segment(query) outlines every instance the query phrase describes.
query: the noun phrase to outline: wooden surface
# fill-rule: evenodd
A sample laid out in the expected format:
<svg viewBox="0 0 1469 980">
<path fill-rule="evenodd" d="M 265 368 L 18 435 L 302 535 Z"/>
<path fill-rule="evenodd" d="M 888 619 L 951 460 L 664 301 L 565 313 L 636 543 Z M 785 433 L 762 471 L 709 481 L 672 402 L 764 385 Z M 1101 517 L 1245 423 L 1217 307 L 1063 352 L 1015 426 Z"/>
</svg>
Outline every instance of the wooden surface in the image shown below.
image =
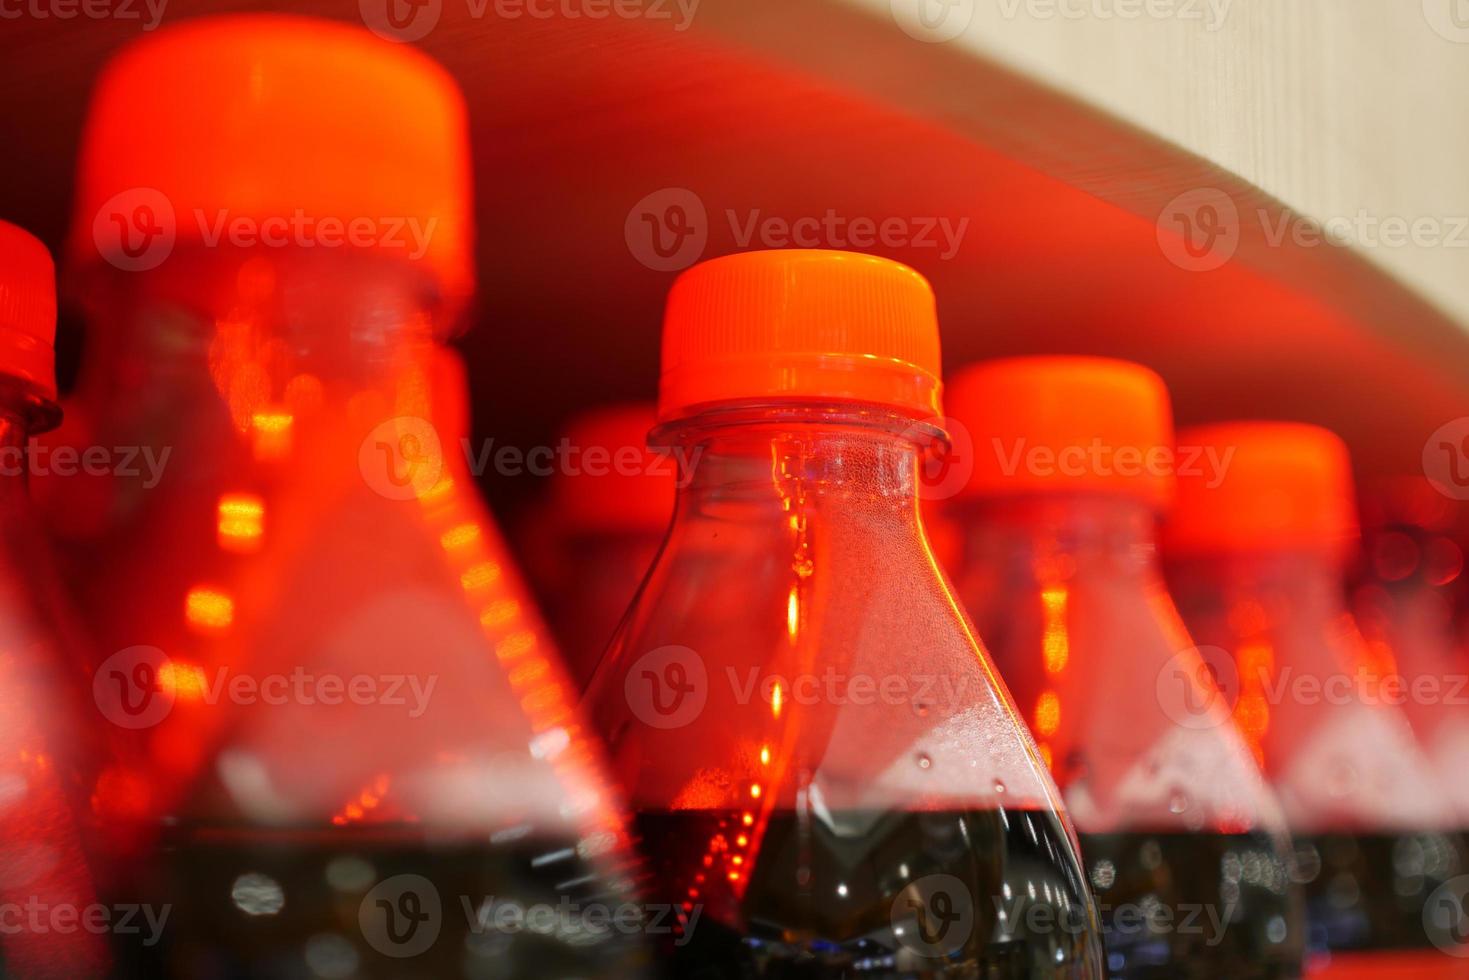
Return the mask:
<svg viewBox="0 0 1469 980">
<path fill-rule="evenodd" d="M 1363 3 L 1317 0 L 1154 0 L 1147 5 L 1120 0 L 952 0 L 954 26 L 968 25 L 952 44 L 1006 64 L 1230 171 L 1302 214 L 1320 220 L 1335 217 L 1401 218 L 1450 224 L 1469 215 L 1469 119 L 1462 100 L 1469 87 L 1469 3 L 1464 0 L 1395 0 Z M 1469 324 L 1469 234 L 1458 232 L 1445 244 L 1373 242 L 1370 230 L 1358 246 L 1367 258 L 1429 297 L 1462 324 Z M 891 17 L 892 0 L 850 0 L 878 17 Z"/>
<path fill-rule="evenodd" d="M 461 0 L 444 0 L 440 23 L 418 43 L 455 73 L 470 99 L 476 159 L 482 299 L 464 346 L 472 369 L 476 436 L 528 448 L 546 442 L 569 413 L 598 401 L 652 396 L 655 389 L 659 313 L 673 273 L 647 267 L 626 230 L 640 200 L 667 188 L 694 194 L 709 216 L 706 257 L 748 246 L 741 229 L 766 218 L 897 219 L 912 232 L 934 219 L 968 226 L 954 255 L 926 246 L 871 248 L 911 263 L 931 278 L 939 295 L 947 366 L 997 354 L 1074 351 L 1131 357 L 1156 366 L 1172 384 L 1182 421 L 1273 415 L 1325 423 L 1346 435 L 1366 472 L 1414 470 L 1429 432 L 1469 411 L 1469 334 L 1420 295 L 1351 250 L 1271 245 L 1253 221 L 1242 222 L 1236 254 L 1212 272 L 1183 269 L 1158 224 L 1163 205 L 1185 189 L 1217 187 L 1244 211 L 1279 215 L 1279 202 L 1230 171 L 955 44 L 918 43 L 885 18 L 833 0 L 702 0 L 691 28 L 641 19 L 474 17 Z M 59 246 L 69 215 L 69 180 L 88 87 L 105 56 L 138 34 L 135 23 L 0 21 L 0 217 L 19 220 Z M 487 479 L 490 496 L 509 505 L 542 492 L 541 481 Z M 249 5 L 172 0 L 164 22 Z M 357 3 L 311 0 L 289 8 L 356 21 Z M 73 357 L 82 326 L 69 314 L 63 337 Z"/>
</svg>

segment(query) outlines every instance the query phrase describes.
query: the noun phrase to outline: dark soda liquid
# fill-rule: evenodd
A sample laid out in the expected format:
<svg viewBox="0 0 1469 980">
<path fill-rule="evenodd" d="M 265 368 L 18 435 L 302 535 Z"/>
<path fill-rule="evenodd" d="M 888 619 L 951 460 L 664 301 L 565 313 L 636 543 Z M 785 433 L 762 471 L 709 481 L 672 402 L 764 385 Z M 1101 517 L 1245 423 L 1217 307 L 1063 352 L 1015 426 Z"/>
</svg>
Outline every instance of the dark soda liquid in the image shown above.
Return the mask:
<svg viewBox="0 0 1469 980">
<path fill-rule="evenodd" d="M 119 936 L 121 976 L 215 978 L 471 978 L 489 980 L 543 980 L 547 978 L 625 978 L 645 975 L 648 954 L 639 937 L 640 909 L 623 882 L 600 876 L 578 854 L 577 842 L 511 834 L 485 841 L 433 841 L 419 828 L 350 826 L 291 831 L 207 828 L 171 832 L 139 887 L 154 905 L 168 903 L 169 916 L 158 943 L 147 943 L 147 935 Z M 613 916 L 620 912 L 629 926 L 615 929 Z"/>
<path fill-rule="evenodd" d="M 1290 854 L 1267 834 L 1150 833 L 1081 834 L 1082 854 L 1104 929 L 1108 972 L 1113 980 L 1277 980 L 1302 976 L 1305 947 L 1304 910 L 1291 882 Z"/>
<path fill-rule="evenodd" d="M 1296 837 L 1296 872 L 1305 889 L 1312 951 L 1334 953 L 1427 950 L 1435 949 L 1424 922 L 1425 905 L 1438 887 L 1469 869 L 1465 835 L 1436 832 L 1392 834 L 1327 834 Z"/>
<path fill-rule="evenodd" d="M 650 929 L 663 977 L 689 980 L 871 978 L 1101 979 L 1099 936 L 1068 835 L 1055 814 L 1033 810 L 861 811 L 818 812 L 814 809 L 766 814 L 733 810 L 656 811 L 638 814 L 635 825 L 652 879 L 642 887 L 649 900 L 677 906 L 677 922 L 668 930 Z"/>
</svg>

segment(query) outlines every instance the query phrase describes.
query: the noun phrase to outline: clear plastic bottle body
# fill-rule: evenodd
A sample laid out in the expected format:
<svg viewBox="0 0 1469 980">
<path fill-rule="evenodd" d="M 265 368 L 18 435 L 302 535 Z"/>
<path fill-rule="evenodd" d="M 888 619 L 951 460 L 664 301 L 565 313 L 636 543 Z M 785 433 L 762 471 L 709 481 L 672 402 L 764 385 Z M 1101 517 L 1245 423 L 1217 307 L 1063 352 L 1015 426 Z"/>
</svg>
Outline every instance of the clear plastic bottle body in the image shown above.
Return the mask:
<svg viewBox="0 0 1469 980">
<path fill-rule="evenodd" d="M 1463 975 L 1465 963 L 1434 948 L 1452 933 L 1452 925 L 1436 938 L 1424 913 L 1448 883 L 1469 870 L 1463 835 L 1456 830 L 1452 808 L 1385 681 L 1392 667 L 1376 661 L 1347 609 L 1339 556 L 1304 549 L 1287 552 L 1200 556 L 1170 562 L 1169 581 L 1195 639 L 1228 652 L 1238 681 L 1236 716 L 1245 735 L 1256 747 L 1295 835 L 1297 874 L 1306 890 L 1313 972 L 1346 976 L 1359 969 L 1399 970 L 1425 977 Z"/>
<path fill-rule="evenodd" d="M 18 383 L 0 377 L 0 457 L 5 461 L 0 480 L 0 746 L 0 903 L 5 915 L 0 937 L 0 976 L 18 978 L 103 976 L 109 960 L 105 941 L 96 932 L 75 927 L 98 909 L 94 875 L 83 832 L 96 747 L 85 702 L 85 680 L 78 668 L 59 583 L 27 492 L 27 446 L 36 417 Z"/>
<path fill-rule="evenodd" d="M 154 487 L 119 478 L 91 496 L 106 501 L 108 521 L 71 534 L 92 618 L 106 631 L 100 669 L 138 680 L 139 690 L 121 692 L 143 714 L 121 720 L 134 734 L 133 753 L 103 780 L 131 801 L 114 888 L 175 909 L 161 943 L 122 951 L 133 971 L 184 976 L 282 976 L 347 970 L 358 976 L 395 976 L 410 968 L 437 976 L 637 976 L 644 953 L 629 931 L 585 926 L 587 908 L 633 901 L 625 836 L 596 751 L 576 717 L 569 685 L 493 523 L 481 507 L 450 424 L 436 425 L 434 332 L 420 281 L 398 263 L 347 254 L 182 250 L 149 276 L 113 280 L 92 327 L 99 341 L 77 393 L 89 440 L 170 454 Z M 553 929 L 509 929 L 495 914 L 504 907 L 553 910 Z"/>
<path fill-rule="evenodd" d="M 1296 977 L 1302 970 L 1305 930 L 1300 891 L 1290 883 L 1290 844 L 1281 815 L 1176 614 L 1160 576 L 1155 541 L 1156 516 L 1147 503 L 1122 494 L 1060 493 L 962 500 L 949 514 L 964 529 L 963 554 L 955 573 L 957 589 L 1040 744 L 1078 828 L 1083 856 L 1105 925 L 1110 974 L 1115 978 L 1190 977 Z M 1153 909 L 1151 922 L 1128 921 L 1135 909 Z"/>
<path fill-rule="evenodd" d="M 1439 783 L 1450 796 L 1461 825 L 1469 828 L 1469 781 L 1461 777 L 1469 751 L 1469 649 L 1461 644 L 1454 618 L 1464 589 L 1463 555 L 1458 545 L 1443 531 L 1407 523 L 1382 525 L 1367 533 L 1364 550 L 1371 558 L 1364 576 L 1355 589 L 1353 608 L 1375 661 L 1390 670 L 1400 688 L 1394 696 L 1404 709 L 1422 748 L 1434 768 Z"/>
<path fill-rule="evenodd" d="M 586 700 L 592 722 L 608 741 L 614 769 L 637 813 L 640 842 L 651 864 L 650 897 L 678 905 L 680 931 L 665 938 L 668 976 L 815 977 L 1102 976 L 1097 928 L 1070 833 L 1032 743 L 931 556 L 919 519 L 915 488 L 918 442 L 938 434 L 891 414 L 847 405 L 787 405 L 712 410 L 654 433 L 680 442 L 697 465 L 684 475 L 669 536 L 593 680 Z"/>
</svg>

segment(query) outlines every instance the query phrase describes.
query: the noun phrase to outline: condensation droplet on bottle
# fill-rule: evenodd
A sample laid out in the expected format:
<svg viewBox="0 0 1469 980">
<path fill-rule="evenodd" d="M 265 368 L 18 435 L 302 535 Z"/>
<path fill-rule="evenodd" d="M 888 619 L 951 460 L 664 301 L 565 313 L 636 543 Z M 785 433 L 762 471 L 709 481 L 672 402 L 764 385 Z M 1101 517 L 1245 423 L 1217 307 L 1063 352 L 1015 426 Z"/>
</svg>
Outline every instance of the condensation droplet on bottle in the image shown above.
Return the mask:
<svg viewBox="0 0 1469 980">
<path fill-rule="evenodd" d="M 1006 787 L 1003 781 L 996 779 L 993 785 L 994 791 L 998 794 L 1004 794 L 1006 791 Z"/>
<path fill-rule="evenodd" d="M 917 756 L 917 761 L 919 768 L 926 770 L 932 766 L 932 758 L 926 753 L 919 753 Z"/>
<path fill-rule="evenodd" d="M 1189 807 L 1190 801 L 1187 795 L 1181 791 L 1176 791 L 1170 796 L 1169 803 L 1169 811 L 1175 815 L 1184 813 Z"/>
</svg>

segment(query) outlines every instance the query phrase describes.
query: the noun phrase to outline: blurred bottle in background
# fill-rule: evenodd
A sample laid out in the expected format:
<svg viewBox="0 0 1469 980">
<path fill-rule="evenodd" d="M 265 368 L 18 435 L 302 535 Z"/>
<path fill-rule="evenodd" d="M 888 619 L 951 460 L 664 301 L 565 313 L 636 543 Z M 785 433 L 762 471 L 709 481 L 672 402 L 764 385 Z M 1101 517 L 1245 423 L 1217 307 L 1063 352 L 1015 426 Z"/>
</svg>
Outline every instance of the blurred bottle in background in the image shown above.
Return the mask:
<svg viewBox="0 0 1469 980">
<path fill-rule="evenodd" d="M 538 545 L 550 553 L 544 558 L 551 577 L 541 583 L 549 621 L 558 638 L 578 685 L 584 687 L 653 561 L 667 531 L 679 466 L 671 454 L 649 451 L 646 437 L 655 424 L 656 408 L 653 404 L 624 404 L 596 409 L 573 418 L 560 438 L 561 462 L 554 476 L 546 519 Z"/>
<path fill-rule="evenodd" d="M 1359 542 L 1348 449 L 1334 434 L 1313 426 L 1265 421 L 1200 426 L 1180 433 L 1179 443 L 1226 462 L 1216 475 L 1203 468 L 1181 475 L 1179 500 L 1164 536 L 1173 590 L 1195 639 L 1225 651 L 1216 667 L 1236 694 L 1235 717 L 1276 788 L 1296 840 L 1297 872 L 1306 889 L 1313 965 L 1333 976 L 1361 969 L 1396 971 L 1376 976 L 1459 976 L 1467 963 L 1434 949 L 1463 941 L 1462 903 L 1441 904 L 1467 869 L 1453 808 L 1389 686 L 1397 668 L 1388 655 L 1366 644 L 1346 604 L 1345 571 Z M 1454 916 L 1434 930 L 1428 916 L 1441 912 Z"/>
<path fill-rule="evenodd" d="M 0 976 L 9 978 L 100 977 L 108 966 L 108 948 L 100 932 L 79 927 L 98 911 L 93 876 L 84 850 L 80 822 L 90 789 L 96 746 L 86 704 L 88 682 L 68 641 L 74 635 L 49 550 L 30 502 L 28 487 L 33 435 L 54 427 L 59 419 L 53 349 L 56 320 L 55 277 L 51 256 L 40 242 L 16 226 L 0 220 L 0 547 L 0 817 Z"/>
<path fill-rule="evenodd" d="M 1199 653 L 1183 629 L 1162 580 L 1156 544 L 1157 520 L 1174 495 L 1173 434 L 1168 394 L 1161 379 L 1144 366 L 1086 357 L 1028 357 L 977 364 L 955 375 L 947 395 L 950 417 L 967 428 L 974 447 L 973 474 L 947 514 L 962 531 L 962 554 L 953 571 L 958 590 L 1050 764 L 1080 834 L 1081 848 L 1105 927 L 1109 975 L 1114 978 L 1282 978 L 1302 975 L 1305 925 L 1300 890 L 1289 881 L 1290 843 L 1281 814 Z M 1166 913 L 1130 922 L 1134 910 L 1151 908 Z"/>
<path fill-rule="evenodd" d="M 595 746 L 574 713 L 570 685 L 457 449 L 464 425 L 462 384 L 434 387 L 447 376 L 442 347 L 473 287 L 467 124 L 460 93 L 445 71 L 416 51 L 331 22 L 270 16 L 205 19 L 161 31 L 127 48 L 105 69 L 88 112 L 71 255 L 89 315 L 88 350 L 73 402 L 79 418 L 69 437 L 167 462 L 152 473 L 115 472 L 82 492 L 101 511 L 83 525 L 68 524 L 67 485 L 48 495 L 103 642 L 96 705 L 114 726 L 134 733 L 145 764 L 104 774 L 95 803 L 114 836 L 113 895 L 172 909 L 160 942 L 122 945 L 127 972 L 200 978 L 259 976 L 636 976 L 644 957 L 635 933 L 598 912 L 630 903 L 626 843 Z M 540 929 L 508 928 L 506 917 L 550 910 Z"/>
<path fill-rule="evenodd" d="M 940 430 L 938 335 L 932 291 L 918 273 L 885 259 L 842 252 L 791 250 L 737 254 L 697 265 L 674 283 L 665 315 L 657 445 L 670 445 L 689 461 L 667 541 L 593 680 L 586 700 L 636 811 L 639 837 L 650 862 L 649 894 L 679 905 L 679 930 L 661 942 L 669 977 L 1102 977 L 1101 946 L 1074 840 L 1035 747 L 931 556 L 919 518 L 918 461 Z"/>
<path fill-rule="evenodd" d="M 1455 536 L 1463 505 L 1441 494 L 1421 476 L 1375 481 L 1363 502 L 1364 555 L 1352 605 L 1377 663 L 1395 663 L 1400 680 L 1388 696 L 1401 703 L 1443 789 L 1450 795 L 1463 827 L 1469 827 L 1469 779 L 1465 779 L 1465 766 L 1469 761 L 1469 652 L 1461 646 L 1455 617 L 1464 593 L 1464 554 Z"/>
</svg>

